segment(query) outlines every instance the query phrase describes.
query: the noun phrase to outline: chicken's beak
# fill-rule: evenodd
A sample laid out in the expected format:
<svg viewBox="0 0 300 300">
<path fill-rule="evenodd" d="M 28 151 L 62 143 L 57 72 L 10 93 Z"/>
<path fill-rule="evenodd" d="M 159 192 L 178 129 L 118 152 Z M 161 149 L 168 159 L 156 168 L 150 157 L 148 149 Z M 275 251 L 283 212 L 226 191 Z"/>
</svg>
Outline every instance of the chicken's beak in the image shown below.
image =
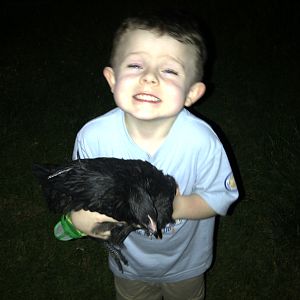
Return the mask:
<svg viewBox="0 0 300 300">
<path fill-rule="evenodd" d="M 157 231 L 157 227 L 156 222 L 154 222 L 152 218 L 148 215 L 149 222 L 147 226 L 148 230 L 152 233 L 156 232 Z"/>
<path fill-rule="evenodd" d="M 149 223 L 147 227 L 150 233 L 151 234 L 155 236 L 155 238 L 160 239 L 162 238 L 162 233 L 160 229 L 158 232 L 157 227 L 156 221 L 155 223 L 152 218 L 148 215 L 148 218 L 150 222 Z"/>
</svg>

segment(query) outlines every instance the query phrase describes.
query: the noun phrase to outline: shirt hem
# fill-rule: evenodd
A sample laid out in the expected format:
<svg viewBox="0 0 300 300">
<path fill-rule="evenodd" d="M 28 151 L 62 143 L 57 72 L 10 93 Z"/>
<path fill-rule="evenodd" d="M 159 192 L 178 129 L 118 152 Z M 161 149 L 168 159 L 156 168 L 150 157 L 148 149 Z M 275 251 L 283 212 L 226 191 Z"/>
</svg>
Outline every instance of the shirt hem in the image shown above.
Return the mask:
<svg viewBox="0 0 300 300">
<path fill-rule="evenodd" d="M 126 271 L 124 271 L 124 273 L 119 272 L 119 270 L 114 269 L 112 265 L 110 263 L 110 268 L 114 275 L 115 276 L 126 279 L 130 280 L 134 280 L 146 282 L 155 282 L 159 283 L 163 282 L 165 283 L 176 282 L 185 280 L 193 278 L 201 275 L 205 273 L 209 268 L 211 264 L 211 262 L 200 266 L 200 267 L 191 270 L 178 273 L 174 274 L 167 275 L 155 277 L 149 276 L 143 276 L 134 274 L 126 273 Z"/>
</svg>

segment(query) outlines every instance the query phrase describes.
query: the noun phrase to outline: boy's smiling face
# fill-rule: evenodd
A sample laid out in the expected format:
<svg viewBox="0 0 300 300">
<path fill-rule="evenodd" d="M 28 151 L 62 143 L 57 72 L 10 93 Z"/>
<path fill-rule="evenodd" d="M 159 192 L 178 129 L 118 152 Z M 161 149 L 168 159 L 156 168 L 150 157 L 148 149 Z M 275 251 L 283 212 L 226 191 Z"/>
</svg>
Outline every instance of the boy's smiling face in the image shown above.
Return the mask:
<svg viewBox="0 0 300 300">
<path fill-rule="evenodd" d="M 116 64 L 111 68 L 104 68 L 104 74 L 114 95 L 116 104 L 127 114 L 136 119 L 143 120 L 174 119 L 184 106 L 190 106 L 200 98 L 205 90 L 204 84 L 200 82 L 193 83 L 195 71 L 195 50 L 191 45 L 186 45 L 167 35 L 158 35 L 157 33 L 144 30 L 133 30 L 126 33 L 123 37 L 117 52 Z"/>
</svg>

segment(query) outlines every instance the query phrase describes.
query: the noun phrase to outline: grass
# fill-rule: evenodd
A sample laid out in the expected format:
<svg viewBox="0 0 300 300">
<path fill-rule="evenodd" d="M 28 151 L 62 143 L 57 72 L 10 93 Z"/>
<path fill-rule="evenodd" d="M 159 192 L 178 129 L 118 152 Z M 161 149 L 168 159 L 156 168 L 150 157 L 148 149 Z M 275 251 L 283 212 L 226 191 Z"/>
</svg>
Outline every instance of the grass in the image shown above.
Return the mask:
<svg viewBox="0 0 300 300">
<path fill-rule="evenodd" d="M 32 162 L 55 162 L 69 160 L 77 131 L 86 121 L 112 108 L 114 104 L 107 85 L 102 78 L 101 71 L 107 60 L 111 35 L 119 19 L 133 9 L 138 10 L 147 5 L 142 2 L 123 3 L 116 14 L 113 5 L 104 11 L 101 5 L 51 5 L 49 1 L 31 1 L 25 5 L 18 1 L 11 1 L 2 6 L 2 41 L 0 51 L 1 128 L 0 185 L 1 264 L 0 291 L 2 299 L 101 299 L 108 300 L 114 298 L 113 279 L 107 265 L 106 254 L 98 244 L 87 239 L 63 243 L 55 240 L 52 233 L 59 216 L 49 214 L 31 172 Z M 224 132 L 239 174 L 242 197 L 229 216 L 220 218 L 216 234 L 216 258 L 207 275 L 207 300 L 230 299 L 299 299 L 299 199 L 299 109 L 297 103 L 299 95 L 299 55 L 296 49 L 297 4 L 285 4 L 279 0 L 270 7 L 266 0 L 242 4 L 233 0 L 225 2 L 214 0 L 193 4 L 188 1 L 171 1 L 173 5 L 183 5 L 201 11 L 213 34 L 216 56 L 207 96 L 194 109 L 217 124 L 216 130 Z"/>
</svg>

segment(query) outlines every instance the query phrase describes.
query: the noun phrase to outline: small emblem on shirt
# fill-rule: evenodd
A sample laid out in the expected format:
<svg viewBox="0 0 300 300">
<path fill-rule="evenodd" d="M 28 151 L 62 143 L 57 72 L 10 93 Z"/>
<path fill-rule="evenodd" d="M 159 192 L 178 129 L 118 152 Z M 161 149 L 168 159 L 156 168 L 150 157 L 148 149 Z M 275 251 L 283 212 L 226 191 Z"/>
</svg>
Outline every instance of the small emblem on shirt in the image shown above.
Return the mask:
<svg viewBox="0 0 300 300">
<path fill-rule="evenodd" d="M 234 178 L 233 173 L 230 173 L 226 178 L 224 183 L 227 190 L 230 191 L 235 191 L 237 190 L 237 186 Z"/>
</svg>

